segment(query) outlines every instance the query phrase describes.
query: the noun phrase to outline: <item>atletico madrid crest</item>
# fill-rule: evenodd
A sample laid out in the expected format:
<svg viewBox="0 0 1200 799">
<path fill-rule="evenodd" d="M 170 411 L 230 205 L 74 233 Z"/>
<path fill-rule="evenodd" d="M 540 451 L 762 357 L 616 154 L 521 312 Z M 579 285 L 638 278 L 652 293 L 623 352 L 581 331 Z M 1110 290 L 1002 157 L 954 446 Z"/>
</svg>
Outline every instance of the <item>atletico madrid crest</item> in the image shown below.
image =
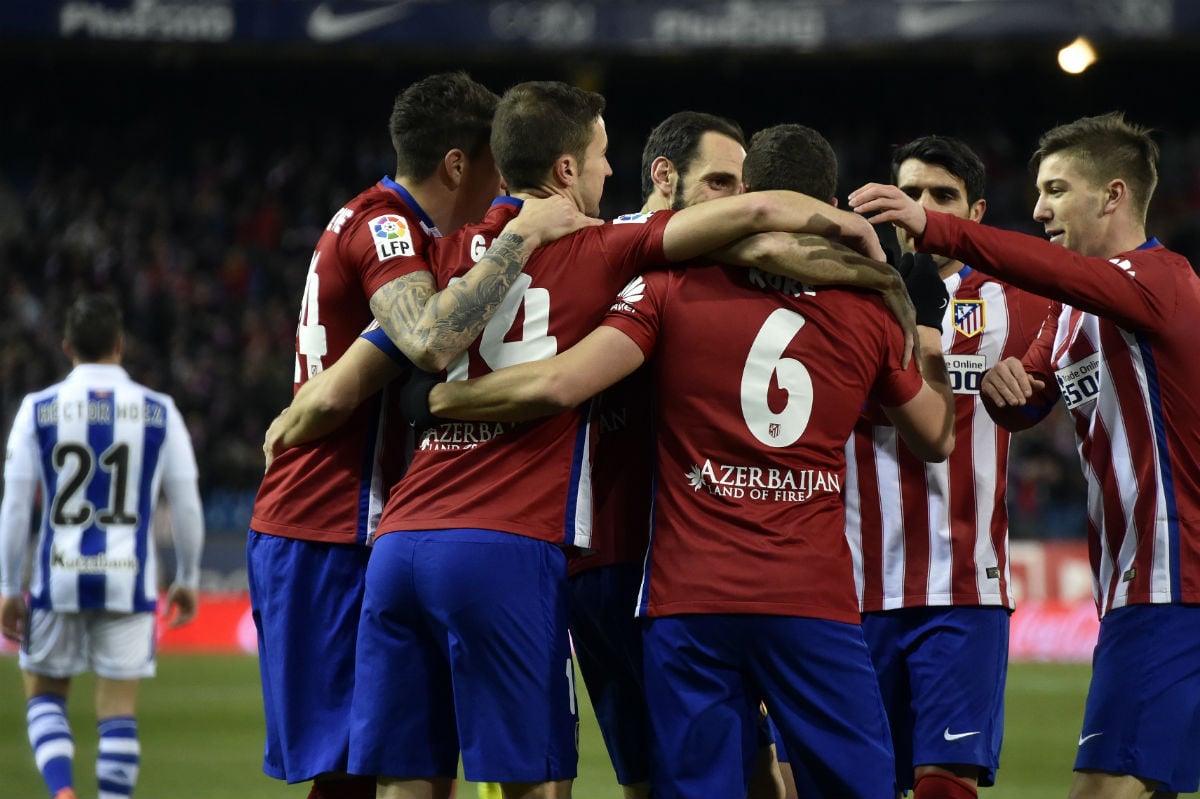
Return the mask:
<svg viewBox="0 0 1200 799">
<path fill-rule="evenodd" d="M 981 299 L 973 300 L 962 300 L 954 299 L 951 304 L 951 313 L 955 330 L 967 337 L 972 337 L 982 332 L 986 324 L 986 301 Z"/>
</svg>

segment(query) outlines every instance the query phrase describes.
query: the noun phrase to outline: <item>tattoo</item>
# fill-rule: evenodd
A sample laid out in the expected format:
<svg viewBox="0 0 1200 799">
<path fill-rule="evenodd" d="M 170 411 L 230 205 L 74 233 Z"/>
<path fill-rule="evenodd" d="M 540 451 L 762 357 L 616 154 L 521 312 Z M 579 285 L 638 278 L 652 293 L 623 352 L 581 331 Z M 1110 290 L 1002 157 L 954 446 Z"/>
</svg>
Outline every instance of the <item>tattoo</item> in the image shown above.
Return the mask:
<svg viewBox="0 0 1200 799">
<path fill-rule="evenodd" d="M 391 282 L 372 297 L 372 308 L 387 334 L 408 357 L 421 367 L 439 369 L 467 348 L 491 318 L 528 259 L 524 236 L 504 231 L 492 244 L 479 261 L 463 277 L 440 292 L 435 292 L 431 273 L 419 273 L 425 280 L 408 280 L 412 275 Z M 387 321 L 380 314 L 381 309 L 387 312 Z"/>
</svg>

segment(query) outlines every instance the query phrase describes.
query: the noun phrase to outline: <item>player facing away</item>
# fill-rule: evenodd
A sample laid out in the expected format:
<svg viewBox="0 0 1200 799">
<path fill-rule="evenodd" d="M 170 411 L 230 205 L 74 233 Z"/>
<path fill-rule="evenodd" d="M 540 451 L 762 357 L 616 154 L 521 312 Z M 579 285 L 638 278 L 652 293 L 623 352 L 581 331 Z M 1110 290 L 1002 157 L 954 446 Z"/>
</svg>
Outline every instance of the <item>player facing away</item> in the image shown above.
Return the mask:
<svg viewBox="0 0 1200 799">
<path fill-rule="evenodd" d="M 350 766 L 359 773 L 379 773 L 380 796 L 398 796 L 422 789 L 445 795 L 461 748 L 464 773 L 474 781 L 500 782 L 510 794 L 567 790 L 576 765 L 573 671 L 567 639 L 564 547 L 588 545 L 591 532 L 591 427 L 585 412 L 573 411 L 530 425 L 440 425 L 424 434 L 407 474 L 389 496 L 368 573 L 359 638 L 358 675 L 392 674 L 382 695 L 377 679 L 355 693 Z M 645 266 L 689 259 L 756 231 L 815 229 L 859 237 L 865 229 L 844 226 L 859 218 L 800 195 L 778 192 L 713 200 L 675 214 L 635 215 L 573 234 L 538 251 L 476 343 L 448 372 L 454 380 L 527 360 L 550 357 L 594 327 L 620 287 Z M 498 108 L 491 144 L 508 187 L 517 197 L 498 200 L 483 223 L 431 244 L 429 256 L 440 285 L 451 281 L 515 211 L 520 198 L 548 185 L 567 192 L 585 213 L 597 214 L 608 167 L 602 97 L 558 83 L 533 81 L 509 89 Z M 882 253 L 869 235 L 861 247 Z"/>
<path fill-rule="evenodd" d="M 377 317 L 406 357 L 427 368 L 440 369 L 476 336 L 540 240 L 591 223 L 566 200 L 555 197 L 530 204 L 463 279 L 446 291 L 437 292 L 424 255 L 431 239 L 481 217 L 499 191 L 499 178 L 487 143 L 498 96 L 460 72 L 430 76 L 405 89 L 395 102 L 389 125 L 397 157 L 396 180 L 386 177 L 347 203 L 328 223 L 311 258 L 296 335 L 295 380 L 297 388 L 335 362 L 373 319 Z M 386 419 L 386 396 L 374 392 L 353 405 L 340 432 L 310 446 L 287 450 L 270 464 L 257 494 L 247 542 L 248 576 L 258 639 L 266 728 L 263 772 L 288 782 L 313 781 L 311 797 L 374 797 L 374 777 L 345 777 L 356 631 L 370 541 L 382 509 L 384 493 L 403 471 L 406 458 L 403 445 L 385 450 L 379 446 Z"/>
<path fill-rule="evenodd" d="M 855 561 L 855 581 L 864 615 L 863 624 L 891 725 L 900 790 L 912 790 L 914 798 L 975 796 L 978 785 L 994 785 L 1003 731 L 1003 702 L 1007 665 L 1009 614 L 1014 606 L 1009 584 L 1006 484 L 1010 435 L 985 412 L 980 394 L 981 375 L 1004 358 L 1025 353 L 1047 313 L 1048 301 L 997 280 L 951 257 L 936 258 L 950 301 L 929 323 L 942 329 L 941 345 L 955 397 L 956 447 L 946 462 L 929 463 L 912 454 L 891 426 L 862 417 L 847 445 L 846 530 Z M 892 179 L 902 192 L 923 206 L 978 223 L 985 211 L 985 165 L 966 143 L 947 136 L 925 136 L 898 147 L 892 155 Z M 911 252 L 911 242 L 902 228 L 898 233 L 902 248 Z"/>
<path fill-rule="evenodd" d="M 1070 796 L 1120 799 L 1191 792 L 1200 787 L 1200 641 L 1195 634 L 1200 616 L 1200 472 L 1197 468 L 1200 377 L 1189 365 L 1200 328 L 1200 282 L 1188 261 L 1145 235 L 1146 211 L 1156 183 L 1157 147 L 1146 130 L 1113 113 L 1078 120 L 1045 132 L 1032 159 L 1039 196 L 1033 212 L 1051 241 L 976 225 L 922 208 L 894 187 L 868 184 L 850 196 L 854 209 L 906 228 L 920 249 L 966 260 L 978 269 L 1056 301 L 1036 341 L 1021 358 L 1006 358 L 985 374 L 981 389 L 990 414 L 1012 430 L 1035 424 L 1060 397 L 1074 419 L 1081 463 L 1088 486 L 1088 535 L 1100 629 Z"/>
<path fill-rule="evenodd" d="M 894 763 L 886 718 L 861 628 L 840 495 L 845 444 L 862 405 L 871 398 L 885 406 L 914 448 L 932 459 L 944 458 L 953 445 L 952 402 L 938 348 L 926 348 L 923 363 L 933 383 L 925 383 L 914 364 L 903 367 L 904 334 L 875 295 L 838 289 L 812 290 L 790 279 L 733 267 L 702 263 L 648 272 L 626 285 L 595 332 L 555 358 L 501 370 L 474 380 L 436 385 L 428 396 L 433 413 L 450 418 L 512 419 L 576 406 L 649 362 L 657 434 L 653 528 L 636 613 L 649 618 L 644 645 L 646 691 L 652 725 L 654 797 L 745 796 L 757 735 L 759 698 L 765 698 L 794 763 L 803 763 L 801 796 L 884 797 L 895 795 Z M 813 130 L 789 124 L 760 132 L 752 141 L 743 172 L 748 188 L 803 188 L 832 198 L 836 169 L 831 147 Z"/>
<path fill-rule="evenodd" d="M 0 509 L 0 626 L 6 638 L 22 644 L 19 657 L 27 700 L 27 730 L 37 766 L 53 798 L 74 799 L 73 777 L 74 741 L 65 710 L 72 677 L 89 670 L 95 673 L 95 701 L 99 739 L 95 770 L 101 799 L 132 796 L 141 762 L 136 716 L 139 681 L 155 674 L 155 623 L 158 583 L 153 523 L 160 492 L 167 498 L 178 570 L 166 597 L 171 626 L 187 623 L 196 615 L 200 557 L 204 534 L 196 461 L 185 424 L 171 397 L 134 382 L 120 365 L 123 343 L 121 313 L 115 301 L 106 295 L 82 295 L 68 310 L 63 347 L 74 367 L 62 382 L 25 396 L 12 425 L 4 471 L 5 491 Z M 21 584 L 35 501 L 40 487 L 42 511 L 33 557 L 27 605 Z"/>
</svg>

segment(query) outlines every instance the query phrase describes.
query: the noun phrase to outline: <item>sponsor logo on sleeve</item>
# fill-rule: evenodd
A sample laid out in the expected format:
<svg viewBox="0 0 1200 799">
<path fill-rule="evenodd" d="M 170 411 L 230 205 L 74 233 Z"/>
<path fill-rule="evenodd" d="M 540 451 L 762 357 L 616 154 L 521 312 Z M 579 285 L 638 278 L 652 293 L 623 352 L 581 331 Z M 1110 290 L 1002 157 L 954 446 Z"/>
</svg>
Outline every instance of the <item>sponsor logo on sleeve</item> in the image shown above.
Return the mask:
<svg viewBox="0 0 1200 799">
<path fill-rule="evenodd" d="M 632 305 L 644 299 L 645 284 L 642 276 L 638 275 L 631 280 L 620 292 L 615 302 L 610 306 L 610 310 L 615 310 L 630 313 L 636 312 Z"/>
<path fill-rule="evenodd" d="M 643 224 L 649 220 L 653 214 L 653 212 L 644 213 L 641 212 L 622 215 L 613 220 L 613 224 Z"/>
<path fill-rule="evenodd" d="M 1114 258 L 1109 260 L 1131 278 L 1136 278 L 1136 271 L 1133 267 L 1132 263 L 1127 259 Z"/>
<path fill-rule="evenodd" d="M 1103 364 L 1098 351 L 1069 365 L 1056 370 L 1055 375 L 1061 394 L 1069 410 L 1096 400 L 1103 380 Z"/>
<path fill-rule="evenodd" d="M 954 329 L 966 337 L 974 337 L 983 331 L 986 325 L 986 300 L 962 300 L 954 299 L 951 304 L 951 315 Z"/>
<path fill-rule="evenodd" d="M 369 223 L 379 260 L 383 261 L 400 256 L 411 256 L 414 252 L 414 247 L 408 223 L 403 217 L 396 215 L 385 215 L 371 220 Z"/>
</svg>

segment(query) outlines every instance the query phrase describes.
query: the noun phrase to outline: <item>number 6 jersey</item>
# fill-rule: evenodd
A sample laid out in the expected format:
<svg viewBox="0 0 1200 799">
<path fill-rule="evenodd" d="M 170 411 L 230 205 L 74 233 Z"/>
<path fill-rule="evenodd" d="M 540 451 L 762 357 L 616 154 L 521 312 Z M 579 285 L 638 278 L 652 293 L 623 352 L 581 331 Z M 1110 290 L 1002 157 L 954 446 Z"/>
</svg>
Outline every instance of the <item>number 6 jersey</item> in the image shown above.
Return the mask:
<svg viewBox="0 0 1200 799">
<path fill-rule="evenodd" d="M 638 608 L 639 615 L 662 616 L 689 613 L 742 613 L 805 616 L 858 624 L 859 616 L 841 494 L 845 471 L 845 442 L 869 396 L 888 406 L 901 406 L 915 396 L 923 383 L 914 363 L 902 369 L 903 334 L 876 294 L 834 289 L 807 291 L 794 282 L 753 270 L 713 266 L 650 272 L 626 288 L 603 321 L 637 342 L 650 363 L 658 441 L 651 543 Z"/>
<path fill-rule="evenodd" d="M 161 487 L 172 505 L 199 512 L 196 494 L 197 467 L 187 430 L 172 398 L 135 383 L 119 365 L 80 364 L 60 383 L 25 397 L 15 419 L 9 440 L 5 471 L 6 490 L 3 519 L 3 594 L 17 594 L 36 485 L 41 483 L 43 511 L 32 567 L 30 606 L 65 612 L 100 609 L 117 612 L 144 612 L 156 609 L 157 586 L 153 512 Z M 171 517 L 179 562 L 179 583 L 196 585 L 203 527 L 197 513 Z"/>
</svg>

